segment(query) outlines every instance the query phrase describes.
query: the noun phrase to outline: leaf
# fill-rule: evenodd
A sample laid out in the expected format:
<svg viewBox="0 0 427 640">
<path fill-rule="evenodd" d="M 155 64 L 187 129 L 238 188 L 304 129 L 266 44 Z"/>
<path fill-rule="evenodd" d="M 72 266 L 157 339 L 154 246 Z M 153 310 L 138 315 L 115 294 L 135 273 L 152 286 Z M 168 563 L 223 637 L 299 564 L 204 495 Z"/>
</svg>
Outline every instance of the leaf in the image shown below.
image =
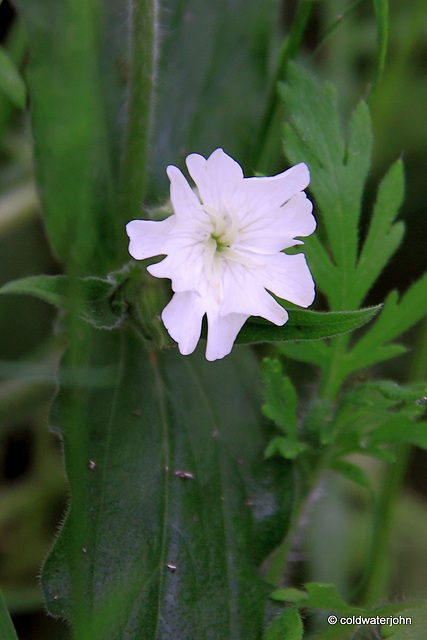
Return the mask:
<svg viewBox="0 0 427 640">
<path fill-rule="evenodd" d="M 265 403 L 262 409 L 265 416 L 272 420 L 281 431 L 291 437 L 296 438 L 298 431 L 296 410 L 297 412 L 297 397 L 295 389 L 289 378 L 283 376 L 281 365 L 279 361 L 266 358 L 262 364 L 262 375 L 264 382 L 264 393 Z"/>
<path fill-rule="evenodd" d="M 147 354 L 137 338 L 122 331 L 99 332 L 84 324 L 80 341 L 66 356 L 64 364 L 68 371 L 76 346 L 79 360 L 71 365 L 116 366 L 115 384 L 109 389 L 61 390 L 50 413 L 53 428 L 62 434 L 71 493 L 71 509 L 55 545 L 44 566 L 42 581 L 49 612 L 79 622 L 82 640 L 133 639 L 143 630 L 144 639 L 189 637 L 258 640 L 262 633 L 267 586 L 258 577 L 254 567 L 279 543 L 286 529 L 293 491 L 290 469 L 280 461 L 262 461 L 265 439 L 260 427 L 258 366 L 247 350 L 239 349 L 223 362 L 207 363 L 199 352 L 185 359 L 174 351 Z M 85 429 L 80 434 L 77 428 L 82 418 Z"/>
<path fill-rule="evenodd" d="M 300 603 L 308 598 L 308 594 L 304 591 L 299 589 L 291 588 L 285 588 L 281 589 L 276 589 L 270 594 L 270 598 L 277 601 L 290 602 Z"/>
<path fill-rule="evenodd" d="M 363 487 L 367 488 L 371 485 L 365 473 L 360 467 L 354 464 L 344 460 L 336 460 L 329 465 L 332 469 L 351 481 L 356 483 Z"/>
<path fill-rule="evenodd" d="M 160 13 L 161 43 L 156 114 L 151 151 L 152 192 L 156 195 L 169 187 L 164 168 L 171 163 L 184 168 L 183 158 L 188 153 L 195 151 L 207 155 L 223 143 L 226 151 L 240 162 L 247 172 L 254 170 L 254 152 L 257 139 L 256 133 L 265 105 L 265 98 L 272 82 L 272 55 L 276 55 L 279 38 L 276 27 L 279 13 L 279 3 L 275 0 L 234 0 L 230 2 L 212 2 L 208 0 L 188 0 L 184 3 L 166 0 Z"/>
<path fill-rule="evenodd" d="M 305 584 L 305 588 L 308 594 L 308 599 L 304 601 L 304 607 L 324 610 L 329 611 L 357 614 L 362 612 L 365 610 L 359 608 L 347 605 L 341 598 L 333 584 L 327 584 L 311 582 Z"/>
<path fill-rule="evenodd" d="M 398 292 L 393 291 L 388 295 L 381 313 L 372 328 L 358 341 L 350 352 L 344 358 L 342 364 L 347 373 L 376 363 L 404 352 L 405 348 L 398 345 L 387 345 L 387 343 L 399 336 L 423 318 L 427 312 L 427 273 L 402 296 L 399 302 Z"/>
<path fill-rule="evenodd" d="M 356 276 L 354 295 L 357 305 L 361 302 L 401 242 L 404 232 L 404 227 L 403 223 L 392 224 L 403 201 L 404 193 L 404 178 L 402 161 L 398 160 L 390 169 L 380 185 L 377 198 L 369 228 L 358 262 Z"/>
<path fill-rule="evenodd" d="M 263 636 L 263 640 L 282 640 L 286 637 L 286 640 L 301 640 L 303 637 L 303 628 L 302 621 L 297 608 L 295 607 L 290 607 L 284 611 L 281 615 L 272 622 L 266 630 Z"/>
<path fill-rule="evenodd" d="M 403 442 L 427 449 L 427 422 L 422 422 L 418 423 L 412 421 L 407 417 L 397 415 L 378 428 L 371 432 L 370 439 L 373 444 L 392 443 L 399 443 Z"/>
<path fill-rule="evenodd" d="M 280 85 L 280 91 L 290 122 L 285 126 L 284 137 L 285 154 L 293 164 L 301 161 L 308 164 L 311 174 L 310 187 L 321 211 L 334 261 L 329 261 L 324 251 L 320 250 L 318 240 L 307 239 L 305 252 L 316 282 L 318 274 L 315 269 L 319 268 L 319 281 L 333 309 L 354 308 L 352 301 L 352 288 L 358 248 L 358 226 L 364 185 L 371 161 L 372 134 L 369 110 L 363 102 L 357 106 L 350 123 L 348 145 L 344 141 L 341 131 L 334 89 L 328 85 L 321 89 L 310 75 L 300 67 L 291 63 L 288 68 L 288 83 Z"/>
<path fill-rule="evenodd" d="M 10 617 L 1 591 L 0 592 L 0 636 L 2 640 L 18 640 L 18 637 L 13 626 L 13 624 Z"/>
<path fill-rule="evenodd" d="M 242 343 L 279 341 L 312 340 L 330 337 L 353 330 L 370 321 L 380 310 L 381 306 L 377 306 L 353 311 L 328 312 L 302 311 L 289 310 L 289 320 L 284 326 L 278 327 L 260 318 L 251 318 L 242 328 L 235 342 Z"/>
<path fill-rule="evenodd" d="M 15 4 L 27 28 L 30 51 L 27 78 L 31 100 L 37 180 L 49 239 L 57 255 L 71 268 L 73 275 L 102 274 L 121 265 L 126 256 L 126 242 L 124 224 L 118 204 L 120 165 L 126 113 L 124 106 L 126 95 L 125 69 L 128 63 L 129 28 L 126 3 L 104 2 L 101 8 L 96 0 L 74 0 L 70 3 L 53 0 L 16 0 Z"/>
<path fill-rule="evenodd" d="M 113 308 L 113 295 L 119 283 L 112 278 L 110 280 L 93 277 L 89 277 L 73 280 L 65 276 L 33 276 L 10 282 L 0 288 L 0 294 L 28 294 L 39 298 L 63 310 L 70 311 L 76 311 L 81 318 L 100 328 L 113 328 L 119 325 L 124 316 L 124 309 L 117 306 Z"/>
<path fill-rule="evenodd" d="M 25 85 L 10 57 L 3 48 L 0 48 L 0 91 L 8 97 L 15 106 L 21 109 L 25 107 L 26 94 Z"/>
<path fill-rule="evenodd" d="M 307 445 L 303 442 L 290 437 L 277 437 L 272 440 L 267 447 L 264 454 L 264 458 L 269 458 L 275 455 L 279 455 L 285 459 L 289 460 L 293 460 L 304 451 L 307 449 Z"/>
</svg>

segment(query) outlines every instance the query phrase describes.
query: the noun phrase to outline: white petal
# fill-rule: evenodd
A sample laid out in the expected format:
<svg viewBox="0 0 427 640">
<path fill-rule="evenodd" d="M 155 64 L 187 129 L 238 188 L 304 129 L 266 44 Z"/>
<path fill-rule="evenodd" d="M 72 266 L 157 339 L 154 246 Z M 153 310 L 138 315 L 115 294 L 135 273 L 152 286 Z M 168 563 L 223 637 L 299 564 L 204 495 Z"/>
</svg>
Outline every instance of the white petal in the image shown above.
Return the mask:
<svg viewBox="0 0 427 640">
<path fill-rule="evenodd" d="M 270 212 L 277 209 L 283 205 L 295 195 L 300 192 L 308 186 L 310 179 L 309 171 L 307 167 L 303 162 L 278 175 L 271 177 L 263 177 L 245 178 L 239 185 L 234 195 L 232 204 L 234 205 L 242 222 L 253 217 L 257 218 L 263 214 L 269 215 Z"/>
<path fill-rule="evenodd" d="M 180 238 L 173 247 L 168 246 L 169 254 L 160 262 L 147 267 L 147 271 L 152 275 L 159 278 L 168 278 L 172 280 L 172 287 L 175 292 L 180 292 L 192 290 L 198 290 L 205 279 L 204 270 L 204 245 L 200 243 L 193 243 L 190 238 L 186 244 Z"/>
<path fill-rule="evenodd" d="M 206 353 L 207 360 L 212 361 L 222 358 L 231 352 L 234 342 L 241 328 L 247 319 L 249 315 L 233 313 L 225 316 L 221 316 L 217 314 L 211 315 L 208 312 L 208 331 Z"/>
<path fill-rule="evenodd" d="M 221 149 L 217 149 L 211 154 L 207 160 L 203 156 L 196 154 L 192 154 L 187 157 L 186 162 L 189 172 L 197 187 L 203 203 L 216 209 L 221 210 L 229 204 L 239 184 L 243 183 L 243 171 L 239 164 L 230 157 Z"/>
<path fill-rule="evenodd" d="M 167 172 L 170 182 L 170 197 L 173 209 L 180 224 L 180 229 L 183 230 L 183 225 L 188 226 L 188 222 L 193 226 L 195 220 L 199 220 L 203 221 L 207 216 L 203 211 L 199 200 L 182 173 L 177 167 L 171 165 L 167 167 Z"/>
<path fill-rule="evenodd" d="M 171 337 L 178 343 L 179 348 L 181 355 L 188 355 L 194 351 L 200 337 L 202 320 L 205 310 L 201 298 L 194 292 L 187 291 L 182 293 L 175 293 L 170 301 L 161 314 L 162 320 Z"/>
<path fill-rule="evenodd" d="M 220 314 L 226 316 L 231 313 L 240 313 L 249 316 L 260 316 L 270 321 L 279 326 L 284 325 L 288 318 L 288 314 L 274 299 L 265 289 L 261 279 L 265 269 L 249 269 L 242 265 L 237 263 L 229 263 L 224 265 L 223 270 L 223 297 L 220 309 Z"/>
<path fill-rule="evenodd" d="M 291 198 L 285 205 L 266 214 L 262 213 L 258 216 L 254 215 L 247 218 L 246 224 L 240 229 L 238 239 L 238 246 L 259 253 L 271 254 L 301 243 L 294 238 L 309 236 L 316 229 L 316 221 L 311 212 L 313 207 L 311 201 L 306 197 L 305 193 L 301 192 Z"/>
<path fill-rule="evenodd" d="M 133 220 L 126 225 L 126 232 L 130 239 L 129 250 L 130 255 L 136 259 L 139 260 L 167 253 L 165 246 L 169 234 L 175 223 L 175 217 L 171 216 L 163 221 L 155 221 Z"/>
<path fill-rule="evenodd" d="M 267 265 L 262 274 L 262 280 L 265 287 L 270 291 L 279 297 L 302 307 L 307 307 L 313 302 L 315 295 L 315 289 L 313 279 L 303 254 L 293 255 L 287 255 L 283 253 L 265 257 Z"/>
</svg>

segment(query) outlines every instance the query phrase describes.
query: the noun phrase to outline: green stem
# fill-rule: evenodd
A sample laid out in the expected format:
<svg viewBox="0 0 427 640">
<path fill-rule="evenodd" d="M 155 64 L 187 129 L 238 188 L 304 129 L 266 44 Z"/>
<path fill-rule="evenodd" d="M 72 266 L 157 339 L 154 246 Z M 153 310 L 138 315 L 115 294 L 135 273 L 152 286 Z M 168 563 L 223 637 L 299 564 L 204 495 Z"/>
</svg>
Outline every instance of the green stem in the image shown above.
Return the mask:
<svg viewBox="0 0 427 640">
<path fill-rule="evenodd" d="M 266 108 L 259 132 L 255 155 L 255 165 L 258 171 L 262 170 L 266 163 L 270 146 L 270 136 L 277 131 L 276 123 L 280 114 L 281 103 L 277 91 L 277 83 L 286 79 L 286 70 L 289 60 L 295 57 L 298 52 L 312 8 L 314 0 L 301 0 L 298 7 L 295 19 L 288 37 L 283 43 L 280 53 L 273 82 L 268 99 Z"/>
<path fill-rule="evenodd" d="M 130 5 L 131 35 L 131 61 L 126 138 L 122 180 L 121 203 L 123 218 L 128 220 L 136 216 L 140 209 L 146 193 L 148 153 L 157 57 L 157 25 L 158 5 L 157 0 L 134 0 Z"/>
<path fill-rule="evenodd" d="M 320 396 L 324 398 L 328 398 L 333 401 L 338 392 L 343 381 L 344 376 L 341 367 L 342 359 L 345 354 L 349 338 L 346 334 L 335 338 L 335 346 L 334 344 L 332 355 L 327 367 L 323 371 L 322 381 L 321 385 Z"/>
<path fill-rule="evenodd" d="M 325 467 L 325 456 L 321 455 L 314 466 L 303 456 L 298 460 L 299 464 L 295 470 L 296 491 L 295 504 L 292 513 L 288 530 L 284 539 L 271 556 L 270 563 L 265 575 L 265 579 L 268 583 L 279 586 L 279 582 L 287 565 L 288 557 L 293 545 L 300 523 L 301 517 L 308 499 L 317 483 L 321 474 Z"/>
<path fill-rule="evenodd" d="M 387 595 L 390 539 L 398 501 L 402 488 L 411 452 L 411 446 L 402 443 L 395 448 L 396 462 L 388 467 L 385 475 L 383 487 L 378 503 L 374 525 L 374 533 L 370 555 L 368 561 L 367 575 L 362 598 L 362 604 L 375 605 Z M 410 381 L 424 380 L 426 374 L 427 352 L 427 319 L 425 319 L 420 327 L 409 377 Z"/>
<path fill-rule="evenodd" d="M 368 567 L 365 584 L 360 603 L 365 606 L 375 606 L 386 597 L 389 580 L 389 570 L 390 538 L 398 500 L 407 469 L 411 447 L 405 444 L 395 447 L 396 462 L 388 466 L 384 476 L 381 493 L 377 502 L 374 517 L 374 528 L 371 548 L 368 559 Z"/>
</svg>

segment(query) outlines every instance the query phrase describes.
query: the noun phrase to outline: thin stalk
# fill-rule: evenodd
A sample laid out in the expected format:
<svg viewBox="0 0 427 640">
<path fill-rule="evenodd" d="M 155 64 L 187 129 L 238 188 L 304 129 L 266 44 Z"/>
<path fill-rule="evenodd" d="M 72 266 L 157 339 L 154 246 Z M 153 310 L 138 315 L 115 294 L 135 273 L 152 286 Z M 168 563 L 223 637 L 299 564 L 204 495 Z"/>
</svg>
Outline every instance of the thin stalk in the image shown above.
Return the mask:
<svg viewBox="0 0 427 640">
<path fill-rule="evenodd" d="M 269 147 L 269 139 L 272 132 L 276 128 L 271 125 L 277 121 L 277 117 L 280 107 L 280 102 L 277 90 L 277 83 L 286 79 L 286 70 L 289 60 L 295 57 L 299 50 L 308 20 L 313 6 L 314 0 L 301 0 L 299 4 L 295 18 L 288 37 L 283 43 L 278 60 L 275 74 L 269 95 L 265 112 L 262 120 L 257 142 L 255 156 L 255 165 L 259 171 L 261 169 L 266 155 L 266 151 Z"/>
<path fill-rule="evenodd" d="M 129 3 L 131 27 L 130 41 L 131 55 L 131 62 L 125 149 L 124 153 L 121 195 L 121 205 L 123 218 L 129 220 L 139 212 L 146 193 L 147 179 L 148 151 L 152 118 L 152 113 L 157 57 L 157 28 L 158 6 L 157 0 L 134 0 Z"/>
<path fill-rule="evenodd" d="M 376 604 L 387 595 L 390 540 L 396 511 L 411 453 L 411 447 L 405 443 L 395 447 L 396 462 L 388 467 L 385 475 L 383 487 L 378 503 L 374 525 L 374 533 L 370 555 L 368 561 L 367 576 L 362 597 L 362 603 L 367 605 Z M 427 352 L 427 318 L 421 324 L 419 333 L 409 376 L 409 380 L 413 382 L 423 380 L 426 374 Z"/>
<path fill-rule="evenodd" d="M 323 454 L 319 459 L 313 469 L 306 459 L 302 456 L 299 460 L 299 464 L 295 470 L 296 486 L 296 495 L 295 502 L 288 530 L 284 539 L 271 556 L 269 566 L 264 577 L 268 583 L 279 586 L 279 582 L 288 563 L 288 557 L 291 550 L 300 525 L 301 518 L 309 498 L 318 481 L 321 474 L 325 467 L 325 457 Z"/>
</svg>

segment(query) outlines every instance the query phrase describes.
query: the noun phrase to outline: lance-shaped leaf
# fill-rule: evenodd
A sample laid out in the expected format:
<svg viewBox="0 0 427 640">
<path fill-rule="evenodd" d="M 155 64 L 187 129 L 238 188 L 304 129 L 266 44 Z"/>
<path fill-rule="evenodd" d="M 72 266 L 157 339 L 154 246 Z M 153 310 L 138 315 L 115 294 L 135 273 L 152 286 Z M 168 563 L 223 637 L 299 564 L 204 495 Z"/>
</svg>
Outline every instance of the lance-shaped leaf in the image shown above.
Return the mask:
<svg viewBox="0 0 427 640">
<path fill-rule="evenodd" d="M 65 276 L 33 276 L 9 282 L 0 289 L 0 294 L 25 294 L 34 296 L 63 310 L 76 312 L 81 318 L 100 328 L 113 328 L 119 324 L 124 315 L 124 308 L 114 304 L 113 295 L 120 283 L 113 277 L 106 279 L 91 277 L 72 279 Z"/>
<path fill-rule="evenodd" d="M 99 332 L 84 324 L 86 336 L 79 345 L 78 358 L 89 357 L 93 366 L 114 365 L 117 373 L 112 387 L 82 390 L 61 389 L 52 410 L 52 425 L 62 435 L 71 495 L 71 510 L 44 568 L 42 580 L 50 613 L 71 618 L 85 640 L 193 638 L 202 639 L 259 640 L 262 634 L 266 588 L 254 568 L 285 533 L 293 492 L 288 465 L 281 460 L 262 461 L 266 440 L 260 428 L 260 406 L 258 368 L 250 353 L 242 348 L 223 361 L 208 363 L 197 353 L 184 359 L 174 351 L 147 355 L 138 338 L 123 331 Z M 72 350 L 63 363 L 69 369 Z"/>
<path fill-rule="evenodd" d="M 381 309 L 381 305 L 363 309 L 355 311 L 321 312 L 289 309 L 289 320 L 284 326 L 278 327 L 260 318 L 251 317 L 249 321 L 245 324 L 238 335 L 236 342 L 241 343 L 249 343 L 277 341 L 315 340 L 330 337 L 356 329 L 370 321 Z"/>
</svg>

